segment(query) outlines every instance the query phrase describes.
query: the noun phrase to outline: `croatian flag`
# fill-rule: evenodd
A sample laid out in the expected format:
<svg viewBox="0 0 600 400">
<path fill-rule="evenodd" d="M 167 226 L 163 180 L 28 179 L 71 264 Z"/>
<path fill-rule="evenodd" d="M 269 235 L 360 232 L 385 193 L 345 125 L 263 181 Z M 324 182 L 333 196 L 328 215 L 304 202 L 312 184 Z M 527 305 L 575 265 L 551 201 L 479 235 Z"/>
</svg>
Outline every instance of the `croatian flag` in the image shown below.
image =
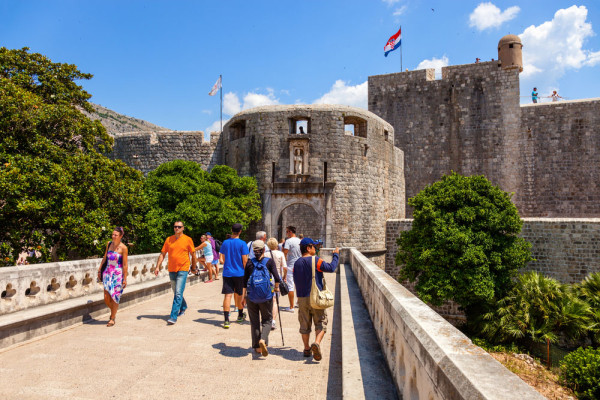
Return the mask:
<svg viewBox="0 0 600 400">
<path fill-rule="evenodd" d="M 396 50 L 401 44 L 401 28 L 400 28 L 397 33 L 390 37 L 387 43 L 384 47 L 384 54 L 387 58 L 389 52 Z"/>
</svg>

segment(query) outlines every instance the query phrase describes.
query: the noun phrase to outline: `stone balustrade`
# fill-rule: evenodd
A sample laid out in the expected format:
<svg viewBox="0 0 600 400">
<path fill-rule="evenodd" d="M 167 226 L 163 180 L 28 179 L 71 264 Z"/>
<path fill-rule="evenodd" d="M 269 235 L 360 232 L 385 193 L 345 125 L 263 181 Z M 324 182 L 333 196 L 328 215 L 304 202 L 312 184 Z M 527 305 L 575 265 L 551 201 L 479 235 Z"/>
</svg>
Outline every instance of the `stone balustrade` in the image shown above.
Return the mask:
<svg viewBox="0 0 600 400">
<path fill-rule="evenodd" d="M 472 344 L 471 340 L 444 319 L 356 249 L 350 249 L 347 257 L 344 251 L 341 255 L 342 260 L 348 260 L 359 286 L 392 376 L 399 391 L 405 399 L 544 399 L 544 397 L 496 361 L 482 349 Z"/>
<path fill-rule="evenodd" d="M 103 291 L 102 283 L 97 283 L 97 272 L 102 259 L 88 259 L 84 260 L 17 266 L 0 268 L 0 315 L 75 298 Z M 154 254 L 128 256 L 128 275 L 127 279 L 128 287 L 144 282 L 163 278 L 168 275 L 164 262 L 158 277 L 152 273 L 159 253 Z"/>
</svg>

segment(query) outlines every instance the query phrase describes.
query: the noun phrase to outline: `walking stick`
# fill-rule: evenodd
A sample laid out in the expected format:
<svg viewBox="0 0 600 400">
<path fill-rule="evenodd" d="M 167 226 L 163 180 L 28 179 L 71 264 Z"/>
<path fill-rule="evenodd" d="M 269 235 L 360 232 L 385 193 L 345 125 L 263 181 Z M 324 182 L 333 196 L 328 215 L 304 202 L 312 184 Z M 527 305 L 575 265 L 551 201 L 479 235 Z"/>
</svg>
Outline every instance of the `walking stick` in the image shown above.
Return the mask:
<svg viewBox="0 0 600 400">
<path fill-rule="evenodd" d="M 276 292 L 276 300 L 278 312 L 279 319 L 280 323 L 280 327 L 282 340 L 282 345 L 285 346 L 283 334 L 282 327 L 282 323 L 280 314 L 279 299 L 279 294 L 280 293 Z"/>
</svg>

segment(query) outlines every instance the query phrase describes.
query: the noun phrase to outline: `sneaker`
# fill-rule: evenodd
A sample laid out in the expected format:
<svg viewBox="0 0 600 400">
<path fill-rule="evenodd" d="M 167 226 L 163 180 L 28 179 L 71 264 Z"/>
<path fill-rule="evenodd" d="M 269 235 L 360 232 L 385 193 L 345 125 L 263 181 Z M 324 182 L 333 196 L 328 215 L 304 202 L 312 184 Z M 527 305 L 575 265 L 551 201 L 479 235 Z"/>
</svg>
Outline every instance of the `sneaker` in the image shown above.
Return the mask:
<svg viewBox="0 0 600 400">
<path fill-rule="evenodd" d="M 241 316 L 238 316 L 237 321 L 238 323 L 242 323 L 246 318 L 247 315 L 244 311 Z"/>
<path fill-rule="evenodd" d="M 185 314 L 185 310 L 180 310 L 179 314 L 178 312 L 178 317 L 180 317 L 184 315 Z"/>
<path fill-rule="evenodd" d="M 294 308 L 291 308 L 289 307 L 284 310 L 284 311 L 291 312 L 289 313 L 294 313 Z"/>
<path fill-rule="evenodd" d="M 230 327 L 230 321 L 228 320 L 227 319 L 224 323 L 223 327 L 225 328 L 223 329 L 229 329 Z"/>
<path fill-rule="evenodd" d="M 276 328 L 276 322 L 274 321 L 272 321 L 271 328 L 271 330 L 275 330 Z"/>
<path fill-rule="evenodd" d="M 261 339 L 259 342 L 259 346 L 261 351 L 262 356 L 264 357 L 268 356 L 269 353 L 268 352 L 267 346 L 264 340 Z"/>
<path fill-rule="evenodd" d="M 174 325 L 176 322 L 176 320 L 170 319 L 167 320 L 168 325 Z"/>
<path fill-rule="evenodd" d="M 214 281 L 211 279 L 204 282 L 205 283 L 210 283 Z"/>
</svg>

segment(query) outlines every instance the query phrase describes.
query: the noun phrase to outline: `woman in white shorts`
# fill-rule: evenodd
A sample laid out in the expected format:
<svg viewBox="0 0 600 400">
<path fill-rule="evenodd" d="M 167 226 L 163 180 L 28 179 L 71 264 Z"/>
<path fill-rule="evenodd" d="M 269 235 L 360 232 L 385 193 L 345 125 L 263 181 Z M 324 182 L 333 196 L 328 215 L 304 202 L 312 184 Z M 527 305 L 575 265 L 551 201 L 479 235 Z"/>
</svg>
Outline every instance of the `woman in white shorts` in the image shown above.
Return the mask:
<svg viewBox="0 0 600 400">
<path fill-rule="evenodd" d="M 267 242 L 267 246 L 270 250 L 265 251 L 264 256 L 272 258 L 275 262 L 277 271 L 279 276 L 283 276 L 283 272 L 286 267 L 286 263 L 284 254 L 278 250 L 278 243 L 276 238 L 270 238 Z M 276 300 L 273 304 L 273 312 L 272 329 L 276 329 L 276 318 L 278 314 L 277 305 Z M 280 293 L 275 291 L 275 295 L 279 297 Z"/>
<path fill-rule="evenodd" d="M 209 276 L 209 280 L 205 283 L 209 283 L 213 281 L 213 274 L 216 275 L 213 269 L 212 260 L 213 262 L 213 256 L 211 243 L 207 240 L 207 236 L 202 234 L 201 238 L 201 242 L 202 242 L 199 246 L 195 248 L 196 251 L 201 250 L 205 258 L 200 262 L 204 264 L 204 267 L 208 270 Z"/>
</svg>

